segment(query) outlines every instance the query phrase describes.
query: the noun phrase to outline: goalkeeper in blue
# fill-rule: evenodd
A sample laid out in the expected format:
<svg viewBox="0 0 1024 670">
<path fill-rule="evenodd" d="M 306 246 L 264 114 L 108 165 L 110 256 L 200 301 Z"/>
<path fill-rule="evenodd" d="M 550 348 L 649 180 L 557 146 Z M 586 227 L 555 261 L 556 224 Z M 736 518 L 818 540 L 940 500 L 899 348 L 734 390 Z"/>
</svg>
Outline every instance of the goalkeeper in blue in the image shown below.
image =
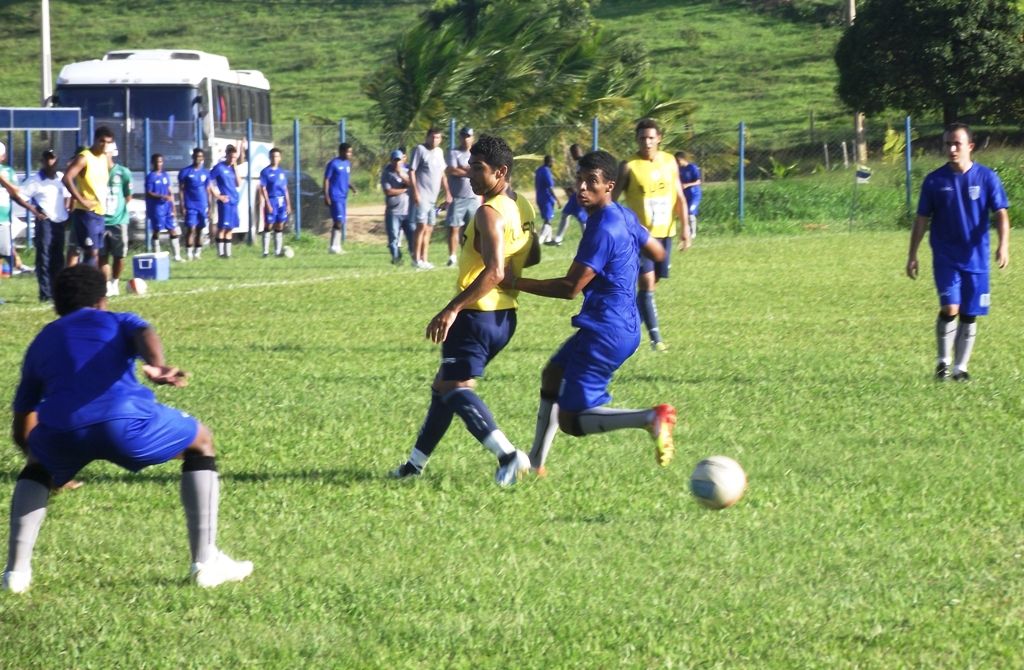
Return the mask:
<svg viewBox="0 0 1024 670">
<path fill-rule="evenodd" d="M 665 247 L 644 228 L 630 210 L 612 200 L 618 169 L 617 159 L 605 151 L 587 153 L 580 159 L 576 182 L 576 196 L 587 214 L 587 225 L 573 261 L 564 277 L 539 280 L 506 274 L 501 285 L 508 289 L 550 298 L 574 299 L 581 292 L 585 295 L 580 311 L 571 321 L 578 330 L 555 352 L 542 372 L 540 400 L 534 441 L 530 456 L 531 466 L 540 475 L 544 475 L 546 459 L 558 428 L 571 435 L 581 436 L 626 428 L 647 430 L 655 440 L 655 457 L 658 464 L 666 467 L 674 456 L 673 433 L 677 415 L 673 406 L 664 403 L 648 409 L 619 409 L 606 406 L 612 399 L 607 389 L 616 370 L 635 352 L 641 340 L 641 321 L 636 303 L 637 279 L 641 254 L 659 263 L 665 256 Z"/>
</svg>

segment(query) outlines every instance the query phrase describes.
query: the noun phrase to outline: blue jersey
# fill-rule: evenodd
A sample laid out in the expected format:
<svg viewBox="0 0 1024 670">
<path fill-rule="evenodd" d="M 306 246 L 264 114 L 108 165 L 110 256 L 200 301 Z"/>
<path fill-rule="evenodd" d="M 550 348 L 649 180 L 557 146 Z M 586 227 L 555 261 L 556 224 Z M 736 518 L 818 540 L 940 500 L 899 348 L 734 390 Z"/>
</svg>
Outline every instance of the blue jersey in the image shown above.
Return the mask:
<svg viewBox="0 0 1024 670">
<path fill-rule="evenodd" d="M 178 181 L 184 209 L 191 209 L 206 212 L 208 208 L 208 194 L 207 189 L 210 178 L 210 171 L 204 166 L 196 168 L 191 165 L 179 171 Z"/>
<path fill-rule="evenodd" d="M 154 193 L 160 196 L 165 196 L 171 194 L 171 180 L 167 173 L 162 171 L 158 172 L 154 171 L 147 174 L 145 181 L 146 199 L 146 209 L 147 215 L 154 216 L 170 216 L 172 203 L 162 197 L 153 197 L 148 194 Z"/>
<path fill-rule="evenodd" d="M 84 307 L 62 317 L 45 326 L 29 346 L 23 363 L 21 379 L 14 398 L 13 409 L 18 412 L 37 410 L 40 424 L 59 431 L 71 430 L 115 419 L 149 417 L 155 395 L 136 380 L 134 371 L 137 354 L 134 337 L 139 330 L 147 328 L 148 324 L 136 314 L 110 312 Z"/>
<path fill-rule="evenodd" d="M 917 214 L 931 219 L 929 239 L 935 263 L 948 265 L 965 272 L 987 273 L 989 266 L 989 213 L 1009 207 L 1008 199 L 998 176 L 988 167 L 975 163 L 964 173 L 956 172 L 948 163 L 927 176 L 922 184 Z"/>
<path fill-rule="evenodd" d="M 268 166 L 261 171 L 260 176 L 260 186 L 266 189 L 268 197 L 275 202 L 279 199 L 282 199 L 286 196 L 288 187 L 287 174 L 285 170 L 279 167 Z"/>
<path fill-rule="evenodd" d="M 701 180 L 701 175 L 699 167 L 693 163 L 688 163 L 688 165 L 679 168 L 680 179 L 683 184 Z M 701 187 L 698 185 L 682 189 L 688 204 L 700 199 L 701 195 Z"/>
<path fill-rule="evenodd" d="M 535 171 L 535 185 L 536 199 L 539 205 L 554 203 L 556 199 L 554 192 L 555 183 L 553 174 L 549 167 L 543 165 Z"/>
<path fill-rule="evenodd" d="M 226 195 L 229 199 L 228 204 L 238 204 L 239 200 L 239 195 L 236 180 L 235 166 L 230 165 L 225 161 L 221 161 L 211 170 L 210 177 L 217 190 L 222 195 Z"/>
<path fill-rule="evenodd" d="M 641 248 L 650 236 L 631 210 L 617 203 L 612 203 L 597 211 L 589 214 L 586 226 L 575 257 L 575 261 L 592 269 L 597 274 L 583 290 L 584 298 L 580 313 L 573 317 L 572 325 L 578 328 L 599 331 L 611 330 L 626 333 L 639 333 L 639 317 L 636 301 L 636 290 Z"/>
<path fill-rule="evenodd" d="M 326 165 L 324 176 L 324 180 L 328 182 L 328 191 L 332 201 L 343 200 L 347 199 L 350 183 L 351 166 L 350 161 L 340 158 L 334 158 Z"/>
</svg>

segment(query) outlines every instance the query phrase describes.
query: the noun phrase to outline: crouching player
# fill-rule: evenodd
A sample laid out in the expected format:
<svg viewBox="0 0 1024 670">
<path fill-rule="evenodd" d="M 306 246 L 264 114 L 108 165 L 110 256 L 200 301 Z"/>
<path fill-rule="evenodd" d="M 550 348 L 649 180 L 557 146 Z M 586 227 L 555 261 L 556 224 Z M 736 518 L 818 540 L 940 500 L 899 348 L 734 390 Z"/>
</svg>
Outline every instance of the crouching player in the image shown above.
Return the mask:
<svg viewBox="0 0 1024 670">
<path fill-rule="evenodd" d="M 54 301 L 58 319 L 44 327 L 27 349 L 13 405 L 13 437 L 29 458 L 18 477 L 11 504 L 8 560 L 2 578 L 2 589 L 18 593 L 28 590 L 32 579 L 31 560 L 36 539 L 45 516 L 50 490 L 71 480 L 78 471 L 93 460 L 106 460 L 133 471 L 178 457 L 183 459 L 180 489 L 192 559 L 191 576 L 200 587 L 212 587 L 228 581 L 241 581 L 253 571 L 252 562 L 232 560 L 216 547 L 219 484 L 211 432 L 191 416 L 157 402 L 153 393 L 135 379 L 135 359 L 143 359 L 142 371 L 152 383 L 185 386 L 185 373 L 164 362 L 161 340 L 151 326 L 135 314 L 107 312 L 105 276 L 94 267 L 82 264 L 63 270 L 55 280 Z"/>
<path fill-rule="evenodd" d="M 576 197 L 587 214 L 587 224 L 574 259 L 565 277 L 541 280 L 515 277 L 513 272 L 506 273 L 502 287 L 546 297 L 572 299 L 583 291 L 583 305 L 571 323 L 578 329 L 551 358 L 542 373 L 541 396 L 534 442 L 530 456 L 532 467 L 541 475 L 558 426 L 569 435 L 580 436 L 625 428 L 648 429 L 655 440 L 656 463 L 666 467 L 674 455 L 672 432 L 676 421 L 676 410 L 665 403 L 650 409 L 616 409 L 605 406 L 612 399 L 607 388 L 616 370 L 635 352 L 640 342 L 640 319 L 636 302 L 636 282 L 641 254 L 657 262 L 665 256 L 664 246 L 644 229 L 630 210 L 611 200 L 619 164 L 608 152 L 598 151 L 584 155 L 579 162 Z"/>
</svg>

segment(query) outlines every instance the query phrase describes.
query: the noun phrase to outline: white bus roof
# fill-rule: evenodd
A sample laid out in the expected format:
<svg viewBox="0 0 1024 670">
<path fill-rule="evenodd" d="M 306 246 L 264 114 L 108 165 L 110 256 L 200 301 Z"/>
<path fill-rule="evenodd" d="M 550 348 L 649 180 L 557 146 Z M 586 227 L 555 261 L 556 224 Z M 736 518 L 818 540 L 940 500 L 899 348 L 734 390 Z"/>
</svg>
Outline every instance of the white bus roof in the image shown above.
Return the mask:
<svg viewBox="0 0 1024 670">
<path fill-rule="evenodd" d="M 261 72 L 253 70 L 232 70 L 226 57 L 193 50 L 149 49 L 125 49 L 106 53 L 102 59 L 71 63 L 62 68 L 57 80 L 57 85 L 198 85 L 206 78 L 269 90 L 269 82 Z"/>
</svg>

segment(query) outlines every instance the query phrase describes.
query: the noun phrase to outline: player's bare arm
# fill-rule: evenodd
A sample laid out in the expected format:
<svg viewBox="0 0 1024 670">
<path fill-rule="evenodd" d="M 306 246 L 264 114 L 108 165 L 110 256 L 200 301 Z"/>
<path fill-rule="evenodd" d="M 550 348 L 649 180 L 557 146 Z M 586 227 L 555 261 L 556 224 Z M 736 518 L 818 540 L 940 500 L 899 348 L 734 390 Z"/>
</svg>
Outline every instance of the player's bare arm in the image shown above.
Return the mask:
<svg viewBox="0 0 1024 670">
<path fill-rule="evenodd" d="M 329 190 L 329 179 L 325 177 L 323 181 L 323 187 L 322 185 L 323 194 L 323 198 L 326 205 L 328 206 L 332 205 Z"/>
<path fill-rule="evenodd" d="M 16 186 L 7 180 L 4 176 L 0 175 L 0 185 L 8 192 L 12 199 L 32 214 L 38 220 L 44 220 L 48 217 L 43 213 L 22 197 Z"/>
<path fill-rule="evenodd" d="M 653 237 L 649 237 L 640 250 L 641 254 L 654 261 L 659 262 L 663 261 L 666 255 L 666 250 L 659 240 Z"/>
<path fill-rule="evenodd" d="M 918 254 L 918 250 L 925 233 L 929 227 L 930 219 L 924 216 L 918 215 L 915 219 L 911 232 L 908 255 L 906 266 L 906 273 L 909 278 L 916 279 L 919 273 Z"/>
<path fill-rule="evenodd" d="M 485 266 L 483 271 L 462 291 L 451 300 L 446 307 L 433 318 L 426 329 L 426 337 L 435 343 L 442 343 L 446 338 L 449 330 L 458 314 L 465 306 L 476 302 L 500 284 L 505 275 L 504 268 L 504 245 L 503 222 L 499 213 L 493 207 L 481 206 L 476 212 L 474 224 L 477 232 L 476 241 Z"/>
<path fill-rule="evenodd" d="M 27 456 L 28 453 L 28 436 L 36 426 L 38 422 L 38 413 L 33 410 L 28 412 L 14 412 L 12 422 L 12 436 L 15 443 Z"/>
<path fill-rule="evenodd" d="M 631 172 L 626 161 L 622 161 L 620 164 L 619 171 L 615 181 L 615 186 L 612 192 L 612 201 L 617 202 L 627 187 L 631 176 Z"/>
<path fill-rule="evenodd" d="M 86 198 L 79 192 L 75 184 L 75 179 L 81 172 L 85 168 L 86 160 L 84 156 L 78 155 L 67 166 L 62 182 L 70 194 L 72 199 L 80 204 L 87 209 L 93 209 L 97 204 L 96 202 Z"/>
<path fill-rule="evenodd" d="M 516 290 L 544 297 L 557 298 L 570 300 L 578 296 L 596 275 L 595 271 L 586 265 L 573 260 L 568 271 L 564 277 L 545 279 L 541 280 L 522 277 L 518 278 L 508 272 L 501 285 L 505 288 Z"/>
<path fill-rule="evenodd" d="M 1005 208 L 996 211 L 995 215 L 996 219 L 996 227 L 998 238 L 998 244 L 996 254 L 996 258 L 997 266 L 1001 269 L 1007 268 L 1009 261 L 1009 246 L 1010 224 L 1008 212 Z"/>
<path fill-rule="evenodd" d="M 161 341 L 154 328 L 144 328 L 135 332 L 134 339 L 136 350 L 144 362 L 142 368 L 145 375 L 151 382 L 161 385 L 170 385 L 176 387 L 183 387 L 187 385 L 187 373 L 179 368 L 166 365 Z"/>
<path fill-rule="evenodd" d="M 453 202 L 453 198 L 448 182 L 447 175 L 442 173 L 441 180 L 441 184 L 445 194 L 445 205 L 448 206 Z"/>
</svg>

